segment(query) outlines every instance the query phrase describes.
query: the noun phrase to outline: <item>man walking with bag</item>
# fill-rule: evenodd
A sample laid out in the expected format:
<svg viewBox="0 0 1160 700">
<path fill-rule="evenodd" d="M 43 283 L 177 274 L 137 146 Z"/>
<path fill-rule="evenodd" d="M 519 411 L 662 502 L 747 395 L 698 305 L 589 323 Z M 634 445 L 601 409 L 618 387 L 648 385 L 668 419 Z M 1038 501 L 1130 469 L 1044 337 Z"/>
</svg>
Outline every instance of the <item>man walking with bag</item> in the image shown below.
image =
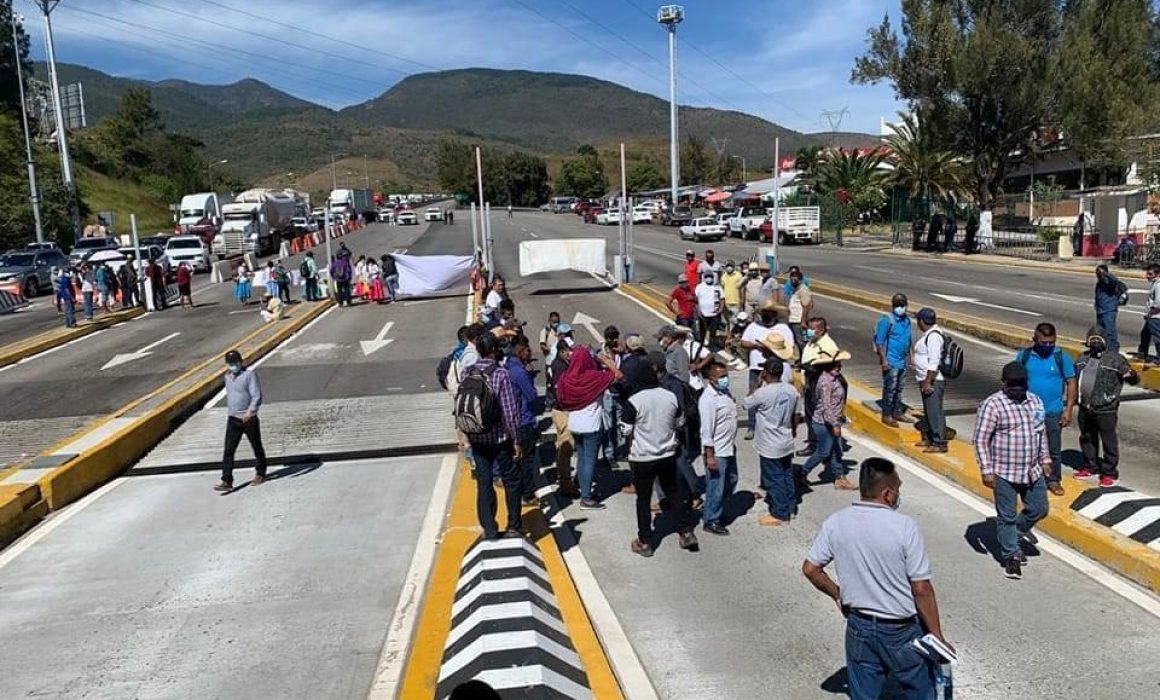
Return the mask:
<svg viewBox="0 0 1160 700">
<path fill-rule="evenodd" d="M 267 470 L 266 454 L 262 443 L 258 413 L 262 400 L 261 386 L 258 378 L 253 370 L 245 367 L 240 352 L 231 349 L 225 356 L 227 371 L 224 378 L 228 413 L 221 481 L 214 489 L 227 494 L 233 490 L 233 474 L 235 453 L 243 435 L 247 436 L 256 460 L 256 474 L 249 484 L 257 486 L 265 482 Z"/>
</svg>

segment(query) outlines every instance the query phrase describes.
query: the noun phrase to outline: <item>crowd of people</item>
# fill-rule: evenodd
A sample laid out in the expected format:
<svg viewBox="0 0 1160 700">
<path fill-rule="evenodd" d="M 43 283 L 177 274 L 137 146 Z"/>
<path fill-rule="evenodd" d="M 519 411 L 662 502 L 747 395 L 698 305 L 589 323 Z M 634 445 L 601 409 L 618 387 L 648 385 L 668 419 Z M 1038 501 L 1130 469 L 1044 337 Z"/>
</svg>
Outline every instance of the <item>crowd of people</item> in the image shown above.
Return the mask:
<svg viewBox="0 0 1160 700">
<path fill-rule="evenodd" d="M 146 261 L 142 270 L 130 254 L 115 271 L 108 261 L 84 262 L 74 267 L 61 270 L 54 283 L 54 299 L 57 310 L 63 317 L 66 328 L 75 328 L 77 324 L 76 312 L 79 303 L 84 320 L 92 321 L 98 312 L 111 313 L 119 308 L 123 310 L 146 305 L 145 296 L 147 290 L 151 290 L 153 309 L 168 309 L 166 290 L 166 271 L 155 261 Z M 180 292 L 179 297 L 182 307 L 192 307 L 192 296 L 189 286 L 193 271 L 183 262 L 174 272 Z M 150 285 L 144 284 L 148 278 Z"/>
</svg>

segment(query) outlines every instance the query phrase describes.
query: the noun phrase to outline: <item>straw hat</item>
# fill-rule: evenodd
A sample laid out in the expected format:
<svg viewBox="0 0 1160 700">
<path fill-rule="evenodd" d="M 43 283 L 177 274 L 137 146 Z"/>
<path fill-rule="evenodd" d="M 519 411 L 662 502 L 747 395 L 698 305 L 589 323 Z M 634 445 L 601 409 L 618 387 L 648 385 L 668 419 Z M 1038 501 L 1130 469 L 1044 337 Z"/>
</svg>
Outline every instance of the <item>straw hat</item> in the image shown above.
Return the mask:
<svg viewBox="0 0 1160 700">
<path fill-rule="evenodd" d="M 823 351 L 819 353 L 817 360 L 813 363 L 816 365 L 821 365 L 839 362 L 844 362 L 849 360 L 853 357 L 849 352 L 839 349 L 836 354 L 831 356 L 831 354 Z"/>
<path fill-rule="evenodd" d="M 777 333 L 770 333 L 761 341 L 763 346 L 777 357 L 785 361 L 794 361 L 797 357 L 797 349 L 795 345 L 791 343 L 787 343 L 784 337 Z"/>
</svg>

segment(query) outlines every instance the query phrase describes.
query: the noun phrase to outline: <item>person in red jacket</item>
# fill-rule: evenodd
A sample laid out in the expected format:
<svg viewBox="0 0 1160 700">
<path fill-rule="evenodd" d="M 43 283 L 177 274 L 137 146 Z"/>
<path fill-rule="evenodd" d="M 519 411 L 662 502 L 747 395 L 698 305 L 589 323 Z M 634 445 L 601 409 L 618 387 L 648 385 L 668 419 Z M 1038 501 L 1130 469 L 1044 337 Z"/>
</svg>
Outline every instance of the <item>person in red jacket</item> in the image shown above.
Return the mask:
<svg viewBox="0 0 1160 700">
<path fill-rule="evenodd" d="M 182 308 L 194 308 L 191 293 L 192 271 L 187 263 L 182 262 L 178 267 L 176 273 L 176 282 L 178 287 L 179 301 Z"/>
<path fill-rule="evenodd" d="M 693 327 L 695 323 L 697 304 L 697 298 L 689 283 L 689 279 L 684 273 L 678 276 L 678 284 L 668 296 L 668 307 L 673 311 L 675 319 L 675 325 Z"/>
<path fill-rule="evenodd" d="M 697 259 L 695 253 L 692 249 L 688 249 L 685 254 L 686 264 L 685 262 L 684 274 L 687 280 L 694 284 L 701 279 L 700 269 L 701 261 Z"/>
</svg>

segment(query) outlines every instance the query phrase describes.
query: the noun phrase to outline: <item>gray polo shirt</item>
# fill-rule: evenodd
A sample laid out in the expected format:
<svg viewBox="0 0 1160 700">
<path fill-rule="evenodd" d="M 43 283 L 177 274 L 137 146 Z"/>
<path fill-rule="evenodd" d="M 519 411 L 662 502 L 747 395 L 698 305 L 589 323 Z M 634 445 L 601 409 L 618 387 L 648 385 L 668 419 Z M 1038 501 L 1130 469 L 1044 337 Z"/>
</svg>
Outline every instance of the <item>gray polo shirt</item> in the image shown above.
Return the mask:
<svg viewBox="0 0 1160 700">
<path fill-rule="evenodd" d="M 780 383 L 766 384 L 743 400 L 743 409 L 756 409 L 756 426 L 751 426 L 755 432 L 755 447 L 759 456 L 774 459 L 782 458 L 794 452 L 793 418 L 797 410 L 799 398 L 796 388 L 792 384 Z"/>
<path fill-rule="evenodd" d="M 915 520 L 884 505 L 862 501 L 830 515 L 824 522 L 805 559 L 816 566 L 825 567 L 831 562 L 836 562 L 842 604 L 860 612 L 879 617 L 898 619 L 916 616 L 916 608 L 910 583 L 914 581 L 930 580 L 931 572 L 924 540 Z"/>
<path fill-rule="evenodd" d="M 232 417 L 240 418 L 248 411 L 256 415 L 262 402 L 261 387 L 257 376 L 251 368 L 245 368 L 237 375 L 230 371 L 226 371 L 225 378 L 226 399 L 228 415 Z"/>
</svg>

